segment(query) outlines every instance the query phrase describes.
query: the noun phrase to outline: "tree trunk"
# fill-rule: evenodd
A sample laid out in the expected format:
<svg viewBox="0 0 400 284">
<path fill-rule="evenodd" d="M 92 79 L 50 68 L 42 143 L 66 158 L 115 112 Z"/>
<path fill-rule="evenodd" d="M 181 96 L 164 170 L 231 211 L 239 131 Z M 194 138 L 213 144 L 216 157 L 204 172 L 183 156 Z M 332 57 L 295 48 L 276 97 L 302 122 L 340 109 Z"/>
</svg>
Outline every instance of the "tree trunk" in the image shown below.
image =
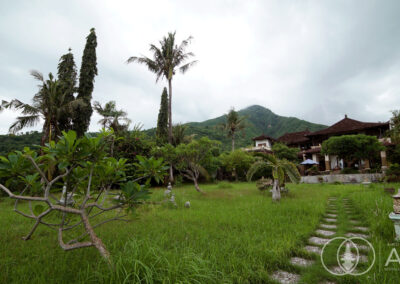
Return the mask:
<svg viewBox="0 0 400 284">
<path fill-rule="evenodd" d="M 100 238 L 98 238 L 89 222 L 88 216 L 84 213 L 81 214 L 82 221 L 83 223 L 87 233 L 89 234 L 91 241 L 93 244 L 98 250 L 103 257 L 109 262 L 110 262 L 110 254 L 108 251 Z"/>
<path fill-rule="evenodd" d="M 113 157 L 114 152 L 114 148 L 115 140 L 113 135 L 112 138 L 110 153 L 111 151 L 110 156 Z"/>
<path fill-rule="evenodd" d="M 275 179 L 273 184 L 272 195 L 272 200 L 275 201 L 280 201 L 281 197 L 279 183 L 280 182 L 276 179 Z"/>
<path fill-rule="evenodd" d="M 232 136 L 232 153 L 235 149 L 235 142 L 234 133 Z"/>
<path fill-rule="evenodd" d="M 200 188 L 198 184 L 197 178 L 193 177 L 193 181 L 195 186 L 196 191 L 200 192 L 200 193 L 204 194 L 204 193 Z"/>
<path fill-rule="evenodd" d="M 169 180 L 172 184 L 174 182 L 173 169 L 172 165 L 171 163 L 169 170 Z"/>
<path fill-rule="evenodd" d="M 168 142 L 172 145 L 172 122 L 172 79 L 169 79 L 168 82 L 169 87 L 169 91 L 168 96 L 169 94 L 168 107 L 168 116 L 169 120 L 168 129 Z M 174 183 L 173 168 L 171 163 L 169 172 L 170 172 L 169 178 L 171 183 Z"/>
<path fill-rule="evenodd" d="M 168 141 L 171 145 L 172 143 L 172 107 L 172 79 L 169 79 L 168 82 L 169 87 L 169 91 L 168 96 L 169 94 L 168 107 L 168 118 L 169 122 L 168 127 Z"/>
</svg>

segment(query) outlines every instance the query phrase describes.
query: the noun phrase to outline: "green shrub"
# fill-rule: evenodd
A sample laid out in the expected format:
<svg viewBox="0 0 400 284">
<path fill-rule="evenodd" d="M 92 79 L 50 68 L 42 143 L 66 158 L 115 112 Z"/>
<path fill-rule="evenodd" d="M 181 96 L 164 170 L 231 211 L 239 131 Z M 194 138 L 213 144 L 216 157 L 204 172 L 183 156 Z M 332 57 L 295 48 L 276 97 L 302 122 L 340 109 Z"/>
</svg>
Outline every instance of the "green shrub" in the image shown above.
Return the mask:
<svg viewBox="0 0 400 284">
<path fill-rule="evenodd" d="M 391 164 L 386 172 L 386 176 L 385 178 L 386 182 L 400 182 L 400 165 L 396 163 L 392 164 Z"/>
</svg>

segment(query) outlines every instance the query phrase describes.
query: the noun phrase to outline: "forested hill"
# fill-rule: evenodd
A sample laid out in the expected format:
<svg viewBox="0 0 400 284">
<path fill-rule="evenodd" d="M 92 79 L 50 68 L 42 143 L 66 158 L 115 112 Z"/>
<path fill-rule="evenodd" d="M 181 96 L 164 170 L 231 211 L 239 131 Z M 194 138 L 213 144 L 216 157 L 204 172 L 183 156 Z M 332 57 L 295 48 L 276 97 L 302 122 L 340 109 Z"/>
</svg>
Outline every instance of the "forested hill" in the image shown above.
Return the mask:
<svg viewBox="0 0 400 284">
<path fill-rule="evenodd" d="M 293 117 L 286 117 L 277 115 L 268 109 L 258 105 L 254 105 L 238 111 L 239 115 L 246 117 L 246 127 L 244 135 L 240 134 L 236 141 L 236 145 L 239 147 L 244 147 L 252 145 L 252 138 L 264 134 L 277 138 L 286 133 L 306 130 L 315 131 L 326 128 L 328 126 L 313 123 Z M 196 134 L 196 137 L 200 137 L 207 136 L 211 139 L 221 141 L 225 149 L 230 148 L 230 138 L 226 137 L 226 134 L 218 126 L 226 121 L 225 114 L 216 118 L 207 120 L 202 122 L 195 122 L 185 123 L 188 127 L 187 134 Z M 150 129 L 145 132 L 151 135 L 155 133 L 155 129 Z"/>
<path fill-rule="evenodd" d="M 4 155 L 12 151 L 17 150 L 21 150 L 25 147 L 29 147 L 33 148 L 35 144 L 36 145 L 40 145 L 41 136 L 40 132 L 34 131 L 36 132 L 26 132 L 25 134 L 11 135 L 0 135 L 0 155 Z"/>
<path fill-rule="evenodd" d="M 244 135 L 240 134 L 236 140 L 237 147 L 244 147 L 252 144 L 251 138 L 264 134 L 277 138 L 287 132 L 293 132 L 305 130 L 316 131 L 327 127 L 320 124 L 316 124 L 293 117 L 286 117 L 277 115 L 268 109 L 258 105 L 254 105 L 238 111 L 239 114 L 246 117 L 246 129 Z M 221 141 L 224 149 L 229 149 L 230 145 L 230 140 L 222 130 L 217 126 L 225 122 L 225 116 L 223 116 L 201 122 L 195 122 L 187 123 L 187 135 L 196 134 L 197 139 L 206 135 L 211 139 Z M 13 150 L 21 150 L 26 146 L 31 146 L 40 144 L 41 133 L 37 132 L 31 132 L 23 135 L 0 135 L 0 155 L 3 155 Z M 151 136 L 155 134 L 155 129 L 144 130 Z"/>
</svg>

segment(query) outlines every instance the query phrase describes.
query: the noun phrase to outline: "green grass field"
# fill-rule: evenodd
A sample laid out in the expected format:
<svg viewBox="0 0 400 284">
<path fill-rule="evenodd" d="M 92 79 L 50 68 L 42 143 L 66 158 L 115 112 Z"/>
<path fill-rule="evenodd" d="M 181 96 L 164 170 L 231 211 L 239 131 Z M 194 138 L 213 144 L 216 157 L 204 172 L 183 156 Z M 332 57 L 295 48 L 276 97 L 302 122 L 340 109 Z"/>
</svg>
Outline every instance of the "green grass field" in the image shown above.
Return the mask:
<svg viewBox="0 0 400 284">
<path fill-rule="evenodd" d="M 272 203 L 269 193 L 262 193 L 257 190 L 254 183 L 221 183 L 201 186 L 207 194 L 201 195 L 190 185 L 174 188 L 178 209 L 163 205 L 147 205 L 140 208 L 129 222 L 116 222 L 107 224 L 95 230 L 112 254 L 114 269 L 109 267 L 94 248 L 88 248 L 65 252 L 58 246 L 56 233 L 45 227 L 40 228 L 29 242 L 21 239 L 29 230 L 32 221 L 14 213 L 12 200 L 6 198 L 0 199 L 0 283 L 214 283 L 274 283 L 269 276 L 277 269 L 301 273 L 303 283 L 316 283 L 330 279 L 338 283 L 398 283 L 400 271 L 386 271 L 384 265 L 392 247 L 387 246 L 394 241 L 394 228 L 387 215 L 392 211 L 392 198 L 383 191 L 383 183 L 367 187 L 356 185 L 289 185 L 290 192 L 278 204 Z M 313 236 L 327 209 L 327 201 L 330 196 L 349 198 L 354 205 L 354 217 L 360 219 L 363 225 L 370 227 L 371 240 L 377 252 L 377 262 L 368 274 L 357 277 L 334 277 L 323 269 L 317 256 L 309 254 L 303 249 L 309 237 Z M 294 266 L 288 261 L 293 255 L 317 260 L 313 267 L 299 268 Z M 153 189 L 152 201 L 162 201 L 164 189 Z M 351 225 L 339 216 L 338 233 L 343 232 Z M 189 199 L 192 208 L 186 209 L 183 205 Z M 391 270 L 400 269 L 400 264 L 391 264 Z"/>
</svg>

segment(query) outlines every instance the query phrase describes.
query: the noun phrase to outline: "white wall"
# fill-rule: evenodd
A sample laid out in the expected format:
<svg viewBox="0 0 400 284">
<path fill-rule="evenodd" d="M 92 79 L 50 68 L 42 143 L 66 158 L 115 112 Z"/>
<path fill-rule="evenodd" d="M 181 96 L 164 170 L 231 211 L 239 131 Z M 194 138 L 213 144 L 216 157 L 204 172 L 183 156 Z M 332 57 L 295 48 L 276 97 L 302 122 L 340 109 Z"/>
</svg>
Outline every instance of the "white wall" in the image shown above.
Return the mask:
<svg viewBox="0 0 400 284">
<path fill-rule="evenodd" d="M 264 146 L 266 149 L 271 150 L 271 144 L 270 140 L 266 139 L 264 140 L 256 140 L 255 142 L 255 146 L 257 147 L 261 147 L 261 144 L 266 144 L 266 146 Z"/>
</svg>

